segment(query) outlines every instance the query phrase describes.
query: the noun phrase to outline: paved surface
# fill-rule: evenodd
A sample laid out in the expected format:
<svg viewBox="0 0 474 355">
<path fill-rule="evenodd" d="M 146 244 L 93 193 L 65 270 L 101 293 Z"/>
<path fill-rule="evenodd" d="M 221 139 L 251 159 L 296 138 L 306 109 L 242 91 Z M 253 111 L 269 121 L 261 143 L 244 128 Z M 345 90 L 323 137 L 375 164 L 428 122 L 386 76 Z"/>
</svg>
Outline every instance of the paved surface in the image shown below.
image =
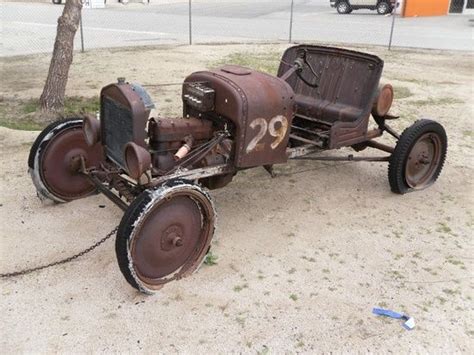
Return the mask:
<svg viewBox="0 0 474 355">
<path fill-rule="evenodd" d="M 139 4 L 120 5 L 112 4 L 105 9 L 84 9 L 84 35 L 86 48 L 112 47 L 155 44 L 188 43 L 188 1 L 171 1 L 165 3 L 147 5 Z M 267 1 L 244 0 L 236 1 L 213 1 L 195 0 L 193 4 L 193 39 L 195 43 L 267 40 L 287 40 L 289 33 L 289 0 Z M 392 16 L 379 16 L 373 11 L 355 11 L 350 15 L 338 15 L 334 9 L 330 8 L 328 0 L 295 0 L 293 39 L 297 41 L 320 41 L 330 43 L 367 44 L 386 45 L 389 39 Z M 56 21 L 62 10 L 62 6 L 43 3 L 19 3 L 7 2 L 1 4 L 2 39 L 1 56 L 47 52 L 52 49 L 55 35 Z M 463 50 L 473 50 L 473 29 L 467 16 L 446 16 L 426 18 L 396 18 L 393 42 L 394 46 Z M 80 48 L 79 36 L 77 36 L 76 48 Z"/>
</svg>

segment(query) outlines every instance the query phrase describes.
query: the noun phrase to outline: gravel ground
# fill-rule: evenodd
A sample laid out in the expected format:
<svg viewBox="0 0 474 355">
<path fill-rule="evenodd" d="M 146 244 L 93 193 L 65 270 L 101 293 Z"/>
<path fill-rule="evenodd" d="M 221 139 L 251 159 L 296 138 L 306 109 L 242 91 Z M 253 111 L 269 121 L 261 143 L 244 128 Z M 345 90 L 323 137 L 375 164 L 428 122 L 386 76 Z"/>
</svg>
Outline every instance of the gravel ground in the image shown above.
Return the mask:
<svg viewBox="0 0 474 355">
<path fill-rule="evenodd" d="M 277 178 L 271 179 L 262 167 L 239 173 L 229 186 L 212 192 L 218 211 L 218 228 L 213 250 L 218 257 L 218 265 L 206 266 L 189 278 L 168 285 L 155 296 L 141 295 L 127 285 L 117 266 L 112 239 L 88 255 L 72 263 L 25 276 L 1 281 L 1 306 L 0 346 L 3 353 L 31 352 L 48 353 L 58 352 L 241 353 L 390 352 L 472 353 L 474 332 L 472 292 L 473 162 L 473 64 L 471 54 L 428 51 L 395 51 L 367 48 L 386 60 L 384 80 L 393 83 L 399 96 L 392 111 L 402 117 L 392 125 L 401 130 L 419 117 L 434 117 L 446 127 L 449 138 L 448 160 L 438 183 L 426 190 L 402 196 L 389 192 L 386 163 L 337 163 L 293 162 L 276 167 Z M 59 205 L 40 203 L 26 170 L 28 151 L 38 132 L 16 131 L 0 127 L 0 191 L 1 251 L 0 272 L 7 272 L 56 260 L 80 251 L 102 237 L 119 222 L 123 213 L 102 195 Z M 204 68 L 234 52 L 244 52 L 248 57 L 284 51 L 284 45 L 252 46 L 221 46 L 169 47 L 126 50 L 100 50 L 76 56 L 68 86 L 68 95 L 94 96 L 102 86 L 120 76 L 148 84 L 179 82 L 190 72 Z M 48 56 L 37 56 L 2 59 L 2 100 L 37 97 L 48 69 Z M 162 112 L 179 115 L 179 87 L 149 87 Z M 415 330 L 406 332 L 398 321 L 378 318 L 370 313 L 375 305 L 409 313 L 417 321 Z M 344 149 L 333 154 L 348 153 Z"/>
</svg>

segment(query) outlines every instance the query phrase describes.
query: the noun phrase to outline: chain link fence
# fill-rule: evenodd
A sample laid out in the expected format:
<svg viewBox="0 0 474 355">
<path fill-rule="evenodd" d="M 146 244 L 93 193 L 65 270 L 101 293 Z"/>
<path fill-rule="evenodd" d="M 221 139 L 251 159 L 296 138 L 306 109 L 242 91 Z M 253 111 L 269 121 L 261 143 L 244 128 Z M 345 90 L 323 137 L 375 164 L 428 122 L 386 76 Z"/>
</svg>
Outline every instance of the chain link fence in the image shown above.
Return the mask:
<svg viewBox="0 0 474 355">
<path fill-rule="evenodd" d="M 147 45 L 270 42 L 307 42 L 334 45 L 370 45 L 444 49 L 473 50 L 472 29 L 466 16 L 446 16 L 426 18 L 402 18 L 391 13 L 380 15 L 374 10 L 355 10 L 348 14 L 339 14 L 331 4 L 336 5 L 336 1 L 326 0 L 174 0 L 145 0 L 139 3 L 121 3 L 110 0 L 86 0 L 82 14 L 81 29 L 77 32 L 75 47 L 78 51 L 99 48 L 141 46 Z M 57 20 L 64 6 L 48 2 L 1 2 L 2 37 L 1 56 L 7 56 L 51 52 L 54 44 Z M 378 0 L 363 0 L 367 2 Z"/>
</svg>

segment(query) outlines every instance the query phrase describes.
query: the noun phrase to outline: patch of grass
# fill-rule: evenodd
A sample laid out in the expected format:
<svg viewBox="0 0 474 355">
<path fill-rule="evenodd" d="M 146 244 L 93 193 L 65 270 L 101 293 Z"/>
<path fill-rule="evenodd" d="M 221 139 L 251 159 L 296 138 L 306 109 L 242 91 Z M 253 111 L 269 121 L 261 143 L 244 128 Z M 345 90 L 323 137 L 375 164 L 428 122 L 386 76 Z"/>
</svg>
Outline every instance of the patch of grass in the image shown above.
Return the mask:
<svg viewBox="0 0 474 355">
<path fill-rule="evenodd" d="M 403 279 L 406 277 L 400 273 L 400 272 L 396 270 L 393 270 L 389 272 L 389 274 L 393 279 L 398 280 Z"/>
<path fill-rule="evenodd" d="M 465 130 L 462 132 L 463 136 L 463 137 L 468 138 L 473 138 L 474 136 L 474 131 L 470 130 Z"/>
<path fill-rule="evenodd" d="M 451 255 L 446 258 L 448 263 L 449 263 L 453 265 L 463 265 L 464 263 L 460 260 L 456 259 Z"/>
<path fill-rule="evenodd" d="M 250 52 L 238 52 L 232 53 L 221 60 L 214 62 L 209 63 L 209 67 L 213 68 L 222 66 L 228 64 L 238 65 L 250 68 L 271 74 L 276 75 L 280 62 L 281 53 L 275 51 L 271 52 L 254 53 Z"/>
<path fill-rule="evenodd" d="M 239 292 L 246 288 L 248 288 L 248 284 L 245 284 L 241 285 L 237 285 L 232 289 L 236 292 Z"/>
<path fill-rule="evenodd" d="M 438 223 L 439 227 L 435 230 L 438 232 L 443 233 L 451 233 L 452 231 L 452 229 L 446 224 L 448 223 L 440 222 Z"/>
<path fill-rule="evenodd" d="M 78 115 L 85 113 L 94 113 L 99 110 L 100 105 L 98 97 L 88 98 L 87 97 L 65 97 L 65 104 L 63 112 L 51 115 L 42 113 L 40 107 L 39 100 L 35 99 L 20 100 L 16 99 L 2 99 L 0 102 L 0 126 L 20 130 L 41 130 L 51 122 L 62 117 Z"/>
<path fill-rule="evenodd" d="M 460 104 L 465 102 L 461 100 L 456 98 L 451 97 L 447 97 L 435 98 L 430 97 L 430 98 L 411 101 L 409 103 L 415 106 L 440 106 L 447 105 Z"/>
<path fill-rule="evenodd" d="M 295 294 L 291 294 L 289 297 L 290 299 L 296 302 L 298 300 L 298 296 Z"/>
<path fill-rule="evenodd" d="M 212 252 L 208 252 L 206 256 L 204 261 L 204 265 L 205 264 L 209 266 L 215 265 L 217 264 L 218 256 L 212 253 Z"/>
<path fill-rule="evenodd" d="M 245 318 L 241 317 L 236 317 L 235 320 L 241 327 L 245 327 Z"/>
<path fill-rule="evenodd" d="M 417 84 L 422 85 L 428 85 L 430 82 L 426 80 L 422 79 L 406 78 L 408 79 L 401 79 L 405 82 Z"/>
<path fill-rule="evenodd" d="M 445 288 L 446 289 L 442 289 L 442 292 L 446 294 L 446 295 L 453 296 L 460 293 L 459 292 L 458 290 L 454 290 Z"/>
<path fill-rule="evenodd" d="M 413 95 L 409 88 L 402 86 L 394 86 L 394 98 L 397 99 L 402 99 L 410 97 Z"/>
<path fill-rule="evenodd" d="M 39 105 L 37 100 L 29 100 L 25 102 L 22 108 L 23 113 L 27 114 L 32 113 L 37 111 Z"/>
<path fill-rule="evenodd" d="M 397 260 L 401 259 L 402 257 L 403 259 L 404 254 L 396 254 L 394 259 Z"/>
</svg>

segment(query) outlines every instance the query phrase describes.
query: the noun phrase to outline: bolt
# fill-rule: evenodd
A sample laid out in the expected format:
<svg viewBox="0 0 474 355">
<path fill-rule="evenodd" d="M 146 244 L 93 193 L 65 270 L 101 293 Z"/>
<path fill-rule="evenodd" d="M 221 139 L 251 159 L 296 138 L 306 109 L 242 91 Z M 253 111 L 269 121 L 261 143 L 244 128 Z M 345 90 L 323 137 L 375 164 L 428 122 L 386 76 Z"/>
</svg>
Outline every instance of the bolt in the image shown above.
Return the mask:
<svg viewBox="0 0 474 355">
<path fill-rule="evenodd" d="M 180 237 L 175 237 L 172 242 L 173 242 L 173 245 L 177 247 L 181 247 L 183 245 L 183 241 L 182 240 Z"/>
</svg>

